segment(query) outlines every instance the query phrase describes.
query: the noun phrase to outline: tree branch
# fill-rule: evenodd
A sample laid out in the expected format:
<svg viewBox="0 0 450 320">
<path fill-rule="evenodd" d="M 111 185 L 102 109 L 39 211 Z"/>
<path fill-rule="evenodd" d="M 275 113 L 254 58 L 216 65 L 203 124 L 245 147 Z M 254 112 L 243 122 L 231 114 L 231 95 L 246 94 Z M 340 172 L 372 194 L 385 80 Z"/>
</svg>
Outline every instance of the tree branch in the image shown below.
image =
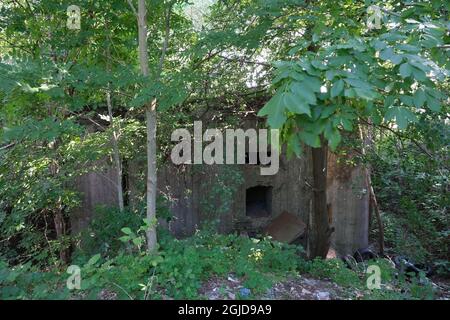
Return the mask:
<svg viewBox="0 0 450 320">
<path fill-rule="evenodd" d="M 165 17 L 165 34 L 163 44 L 161 51 L 161 54 L 157 69 L 157 73 L 156 77 L 157 81 L 159 79 L 161 75 L 165 57 L 167 51 L 170 33 L 170 20 L 172 5 L 170 5 L 167 9 L 167 11 Z"/>
<path fill-rule="evenodd" d="M 0 147 L 0 151 L 2 151 L 10 148 L 14 146 L 16 143 L 10 143 L 10 144 Z"/>
<path fill-rule="evenodd" d="M 138 13 L 135 7 L 132 2 L 132 0 L 127 0 L 128 3 L 133 13 L 136 17 L 138 17 Z"/>
<path fill-rule="evenodd" d="M 245 59 L 233 58 L 229 58 L 222 55 L 219 55 L 219 57 L 229 62 L 238 62 L 247 64 L 260 65 L 266 67 L 271 67 L 271 65 L 267 63 L 256 61 L 250 61 Z"/>
</svg>

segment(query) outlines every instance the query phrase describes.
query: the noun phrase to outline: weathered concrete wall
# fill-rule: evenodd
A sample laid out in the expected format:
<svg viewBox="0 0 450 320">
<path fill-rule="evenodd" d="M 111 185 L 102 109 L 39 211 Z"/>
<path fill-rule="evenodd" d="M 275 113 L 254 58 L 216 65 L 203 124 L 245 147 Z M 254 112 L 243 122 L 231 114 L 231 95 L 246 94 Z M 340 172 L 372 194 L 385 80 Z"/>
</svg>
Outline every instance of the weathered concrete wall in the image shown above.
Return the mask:
<svg viewBox="0 0 450 320">
<path fill-rule="evenodd" d="M 191 166 L 176 166 L 171 164 L 158 170 L 158 186 L 159 194 L 164 196 L 168 201 L 173 218 L 173 219 L 168 227 L 171 232 L 179 236 L 185 236 L 194 233 L 199 223 L 198 212 L 194 210 L 194 199 L 193 195 L 194 183 L 194 177 Z"/>
<path fill-rule="evenodd" d="M 237 229 L 243 231 L 258 232 L 275 217 L 285 211 L 298 215 L 306 224 L 309 219 L 312 191 L 310 187 L 312 183 L 310 166 L 307 165 L 310 160 L 310 154 L 308 150 L 301 159 L 293 158 L 288 160 L 285 156 L 281 157 L 279 173 L 272 176 L 261 176 L 259 165 L 183 165 L 177 166 L 170 164 L 158 169 L 158 185 L 159 193 L 169 200 L 170 209 L 174 217 L 168 228 L 175 234 L 181 236 L 192 234 L 200 226 L 201 222 L 210 219 L 218 219 L 220 232 L 229 232 Z M 271 205 L 271 216 L 256 218 L 246 217 L 246 189 L 256 186 L 272 186 Z M 211 196 L 217 189 L 223 187 L 237 190 L 232 196 L 228 211 L 219 213 L 210 210 L 211 205 L 205 208 L 205 201 L 213 202 L 212 206 L 218 208 L 231 198 L 225 195 Z M 243 180 L 235 186 L 229 186 L 237 182 L 231 178 L 222 176 L 225 170 L 234 170 L 235 175 L 237 171 Z"/>
<path fill-rule="evenodd" d="M 101 171 L 89 173 L 77 178 L 75 181 L 76 190 L 81 193 L 81 206 L 78 208 L 72 211 L 70 217 L 72 233 L 77 233 L 87 227 L 95 212 L 96 207 L 101 205 L 112 206 L 118 206 L 117 196 L 117 192 L 113 182 L 116 178 L 116 170 L 110 167 Z"/>
<path fill-rule="evenodd" d="M 345 160 L 350 160 L 350 156 L 339 159 L 334 153 L 329 153 L 328 160 L 327 201 L 331 206 L 332 220 L 332 224 L 335 230 L 332 236 L 332 245 L 337 252 L 342 255 L 349 254 L 353 254 L 358 248 L 364 248 L 368 246 L 369 203 L 369 198 L 367 182 L 364 169 L 359 165 L 350 164 Z"/>
<path fill-rule="evenodd" d="M 174 219 L 166 227 L 174 234 L 181 237 L 193 234 L 204 220 L 211 218 L 211 209 L 204 206 L 205 200 L 214 208 L 221 206 L 220 194 L 210 202 L 209 193 L 229 187 L 236 181 L 221 180 L 221 174 L 230 168 L 239 172 L 243 181 L 233 187 L 237 190 L 232 194 L 228 212 L 223 212 L 215 218 L 219 220 L 219 231 L 228 232 L 235 230 L 255 233 L 259 232 L 273 219 L 284 211 L 297 215 L 308 225 L 310 220 L 313 182 L 312 178 L 311 153 L 310 148 L 305 148 L 302 158 L 288 158 L 283 154 L 280 159 L 280 168 L 278 173 L 272 176 L 261 176 L 259 165 L 179 165 L 168 164 L 158 168 L 158 193 L 168 200 L 169 207 Z M 330 153 L 328 161 L 328 181 L 327 194 L 332 214 L 332 224 L 335 230 L 332 236 L 332 245 L 341 254 L 352 254 L 356 249 L 368 246 L 368 219 L 369 202 L 364 169 L 339 163 L 335 155 Z M 115 170 L 110 168 L 98 173 L 93 172 L 76 179 L 77 190 L 83 194 L 81 207 L 71 213 L 72 232 L 76 233 L 86 227 L 93 216 L 98 205 L 117 206 L 117 196 L 113 181 L 115 181 Z M 256 186 L 271 186 L 271 206 L 270 215 L 262 217 L 250 217 L 246 215 L 246 190 Z M 140 200 L 145 199 L 145 161 L 140 160 L 126 163 L 129 204 L 134 207 Z"/>
<path fill-rule="evenodd" d="M 237 193 L 239 195 L 236 200 L 234 207 L 234 217 L 237 222 L 243 222 L 258 230 L 268 224 L 274 218 L 284 211 L 291 213 L 298 216 L 307 224 L 309 220 L 312 197 L 312 175 L 311 168 L 308 164 L 311 160 L 310 150 L 307 148 L 302 158 L 294 158 L 288 159 L 283 154 L 280 159 L 280 168 L 278 174 L 271 176 L 262 176 L 258 166 L 247 165 L 243 170 L 245 181 L 240 187 Z M 258 186 L 272 186 L 272 208 L 270 217 L 252 218 L 246 217 L 245 213 L 246 209 L 246 189 Z"/>
</svg>

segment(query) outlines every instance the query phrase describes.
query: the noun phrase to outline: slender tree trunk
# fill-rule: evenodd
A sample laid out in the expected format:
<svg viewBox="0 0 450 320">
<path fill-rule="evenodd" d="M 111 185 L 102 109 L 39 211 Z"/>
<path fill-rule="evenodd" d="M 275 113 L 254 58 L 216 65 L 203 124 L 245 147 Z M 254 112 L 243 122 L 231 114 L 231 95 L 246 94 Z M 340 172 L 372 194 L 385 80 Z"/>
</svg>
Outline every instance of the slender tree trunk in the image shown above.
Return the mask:
<svg viewBox="0 0 450 320">
<path fill-rule="evenodd" d="M 367 178 L 370 190 L 370 198 L 372 205 L 373 203 L 373 208 L 375 212 L 378 226 L 379 230 L 379 251 L 380 255 L 384 256 L 384 228 L 376 196 L 373 189 L 370 176 L 370 172 L 367 173 Z"/>
<path fill-rule="evenodd" d="M 120 212 L 124 211 L 123 180 L 122 162 L 121 161 L 120 152 L 118 143 L 120 132 L 120 127 L 119 129 L 113 115 L 113 109 L 111 95 L 110 83 L 108 83 L 106 95 L 106 99 L 109 119 L 112 129 L 112 139 L 111 139 L 113 150 L 113 159 L 115 164 L 116 172 L 116 187 L 118 203 L 119 208 Z M 111 64 L 110 49 L 110 39 L 108 36 L 108 43 L 106 51 L 107 65 L 107 69 L 109 73 L 111 69 L 110 62 Z"/>
<path fill-rule="evenodd" d="M 377 200 L 372 184 L 371 177 L 371 169 L 368 164 L 365 169 L 366 175 L 367 184 L 369 191 L 370 210 L 374 210 L 379 230 L 379 251 L 380 255 L 384 255 L 384 228 Z M 371 129 L 372 124 L 370 120 L 368 125 L 366 134 L 365 135 L 362 126 L 359 127 L 360 137 L 363 144 L 362 151 L 363 155 L 367 155 L 367 148 L 370 148 L 373 144 L 373 135 Z"/>
<path fill-rule="evenodd" d="M 147 217 L 153 226 L 147 231 L 148 248 L 150 252 L 155 249 L 157 244 L 156 227 L 156 207 L 157 185 L 156 149 L 156 132 L 157 128 L 156 117 L 156 100 L 153 100 L 150 107 L 146 112 L 147 130 L 147 156 L 148 162 L 147 185 Z"/>
<path fill-rule="evenodd" d="M 54 222 L 56 234 L 57 239 L 61 242 L 62 241 L 64 241 L 64 237 L 66 233 L 66 228 L 64 218 L 64 216 L 61 208 L 60 207 L 55 211 L 54 216 Z M 68 254 L 67 249 L 62 246 L 59 251 L 59 255 L 61 263 L 67 264 L 69 260 L 68 258 Z M 57 205 L 60 206 L 60 204 Z"/>
<path fill-rule="evenodd" d="M 118 137 L 119 135 L 117 127 L 115 123 L 112 110 L 112 106 L 110 90 L 108 84 L 108 89 L 106 95 L 108 114 L 111 122 L 112 130 L 112 137 L 113 157 L 116 169 L 116 186 L 118 201 L 119 208 L 120 212 L 124 211 L 123 187 L 122 184 L 122 165 L 121 161 L 119 148 L 118 143 Z"/>
<path fill-rule="evenodd" d="M 63 208 L 60 196 L 56 205 L 56 206 L 53 210 L 53 220 L 56 234 L 56 238 L 59 242 L 59 254 L 60 262 L 66 264 L 69 262 L 67 248 L 65 248 L 63 244 L 64 240 L 64 237 L 66 233 L 66 226 L 64 218 Z M 50 165 L 50 171 L 52 176 L 57 179 L 59 172 L 59 164 L 57 160 L 54 160 Z M 56 140 L 49 144 L 51 149 L 56 150 L 58 143 Z"/>
<path fill-rule="evenodd" d="M 146 106 L 147 143 L 147 198 L 147 219 L 151 222 L 151 226 L 147 232 L 147 242 L 149 251 L 154 251 L 157 245 L 156 226 L 156 205 L 157 183 L 156 160 L 156 131 L 157 127 L 156 100 L 153 100 L 150 104 Z M 138 27 L 139 49 L 139 56 L 141 71 L 145 78 L 149 75 L 148 55 L 147 36 L 147 23 L 146 18 L 147 12 L 145 0 L 138 0 Z"/>
<path fill-rule="evenodd" d="M 313 214 L 310 224 L 309 247 L 309 258 L 320 257 L 325 258 L 328 252 L 330 244 L 330 239 L 332 231 L 330 227 L 328 214 L 326 188 L 327 178 L 327 158 L 328 148 L 324 145 L 319 148 L 312 148 L 313 170 L 313 177 L 314 181 L 313 192 Z"/>
</svg>

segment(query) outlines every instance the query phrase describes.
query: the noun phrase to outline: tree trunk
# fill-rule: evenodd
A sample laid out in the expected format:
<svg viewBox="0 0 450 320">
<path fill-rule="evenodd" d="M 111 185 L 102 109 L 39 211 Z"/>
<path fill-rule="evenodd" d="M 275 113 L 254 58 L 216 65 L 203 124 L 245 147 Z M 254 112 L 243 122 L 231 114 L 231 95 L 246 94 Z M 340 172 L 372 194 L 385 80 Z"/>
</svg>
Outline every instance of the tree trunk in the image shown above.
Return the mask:
<svg viewBox="0 0 450 320">
<path fill-rule="evenodd" d="M 113 157 L 116 169 L 116 188 L 117 192 L 118 204 L 120 212 L 124 212 L 124 206 L 123 187 L 122 182 L 123 178 L 122 164 L 120 156 L 120 152 L 118 142 L 119 137 L 120 133 L 120 128 L 117 128 L 116 122 L 114 121 L 112 101 L 111 100 L 111 94 L 110 83 L 108 83 L 106 95 L 106 99 L 109 119 L 112 129 L 112 137 Z M 109 73 L 111 70 L 110 64 L 111 60 L 110 53 L 110 44 L 109 41 L 106 49 L 107 63 L 107 69 Z"/>
<path fill-rule="evenodd" d="M 149 251 L 154 251 L 157 245 L 156 228 L 156 196 L 157 192 L 156 167 L 156 131 L 157 127 L 156 118 L 156 100 L 153 100 L 150 104 L 146 106 L 147 145 L 147 164 L 148 168 L 147 175 L 147 219 L 150 221 L 151 225 L 147 232 L 147 243 Z M 141 71 L 145 78 L 149 75 L 148 55 L 147 36 L 147 23 L 146 18 L 147 12 L 145 0 L 139 0 L 138 5 L 138 27 L 139 49 L 139 56 Z"/>
<path fill-rule="evenodd" d="M 54 216 L 54 222 L 56 234 L 56 238 L 61 242 L 65 241 L 64 240 L 64 237 L 66 233 L 66 228 L 63 214 L 61 208 L 58 208 L 55 213 Z M 66 264 L 69 262 L 67 249 L 65 248 L 64 247 L 62 243 L 60 243 L 59 256 L 62 263 Z"/>
<path fill-rule="evenodd" d="M 113 116 L 111 98 L 109 87 L 106 96 L 108 113 L 111 123 L 113 134 L 112 132 L 112 137 L 113 157 L 116 169 L 116 186 L 118 201 L 119 208 L 120 212 L 124 211 L 123 187 L 122 184 L 122 165 L 121 161 L 119 148 L 118 143 L 118 135 L 119 135 Z"/>
<path fill-rule="evenodd" d="M 330 244 L 330 238 L 332 231 L 330 228 L 328 214 L 326 188 L 327 176 L 327 147 L 324 145 L 319 148 L 312 148 L 313 170 L 313 177 L 314 181 L 313 192 L 313 214 L 310 223 L 310 230 L 308 252 L 310 258 L 320 257 L 325 258 L 328 252 Z"/>
<path fill-rule="evenodd" d="M 366 167 L 366 178 L 369 192 L 370 210 L 374 210 L 376 217 L 379 230 L 379 251 L 380 255 L 384 255 L 384 228 L 376 196 L 372 185 L 371 176 L 371 168 L 369 164 Z M 359 127 L 360 137 L 363 144 L 362 148 L 362 152 L 364 156 L 367 154 L 367 148 L 371 148 L 374 143 L 372 129 L 372 122 L 369 120 L 366 134 L 365 135 L 362 126 Z M 369 225 L 369 231 L 371 230 Z M 370 215 L 370 219 L 372 218 Z"/>
<path fill-rule="evenodd" d="M 147 132 L 147 156 L 148 162 L 147 185 L 147 217 L 152 226 L 147 232 L 148 250 L 152 251 L 156 249 L 157 242 L 156 231 L 156 207 L 157 185 L 156 151 L 156 131 L 157 127 L 156 118 L 156 100 L 153 100 L 150 108 L 146 110 Z"/>
<path fill-rule="evenodd" d="M 372 185 L 370 176 L 370 172 L 367 172 L 367 178 L 369 186 L 370 192 L 370 199 L 372 204 L 375 211 L 378 226 L 379 230 L 379 252 L 382 257 L 384 254 L 384 228 L 376 196 Z"/>
</svg>

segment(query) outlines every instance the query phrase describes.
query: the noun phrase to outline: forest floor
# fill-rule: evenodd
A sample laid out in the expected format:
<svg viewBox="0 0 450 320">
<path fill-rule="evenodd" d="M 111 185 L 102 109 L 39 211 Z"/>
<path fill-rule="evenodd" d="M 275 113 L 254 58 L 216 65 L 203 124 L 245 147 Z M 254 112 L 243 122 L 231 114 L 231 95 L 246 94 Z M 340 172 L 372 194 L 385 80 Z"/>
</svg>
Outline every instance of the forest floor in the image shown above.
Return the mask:
<svg viewBox="0 0 450 320">
<path fill-rule="evenodd" d="M 364 292 L 355 288 L 345 288 L 338 285 L 330 280 L 317 279 L 303 275 L 299 275 L 276 283 L 264 294 L 252 298 L 264 300 L 351 300 L 364 299 Z M 238 279 L 234 274 L 230 274 L 227 278 L 214 277 L 203 283 L 199 291 L 199 299 L 216 300 L 232 300 L 241 299 L 247 289 L 243 286 L 243 279 Z M 432 279 L 433 285 L 436 289 L 436 300 L 450 300 L 450 279 Z M 117 293 L 109 290 L 103 290 L 98 297 L 103 300 L 117 300 Z M 170 296 L 162 298 L 171 300 Z"/>
<path fill-rule="evenodd" d="M 298 275 L 276 283 L 272 287 L 268 292 L 259 296 L 258 299 L 281 300 L 348 300 L 361 299 L 365 296 L 364 292 L 355 288 L 345 288 L 338 285 L 331 280 L 317 279 L 303 275 Z M 200 294 L 206 299 L 211 300 L 233 300 L 242 295 L 242 291 L 244 287 L 242 284 L 242 280 L 238 279 L 233 275 L 229 275 L 226 279 L 217 277 L 212 278 L 205 282 L 200 290 Z M 436 289 L 437 294 L 436 298 L 440 300 L 450 300 L 450 280 L 446 279 L 432 279 L 433 285 Z"/>
<path fill-rule="evenodd" d="M 319 300 L 346 299 L 350 298 L 347 290 L 330 281 L 316 279 L 300 276 L 291 277 L 286 280 L 276 283 L 269 289 L 267 293 L 263 294 L 258 298 L 262 299 L 289 300 Z M 238 295 L 242 295 L 243 286 L 241 281 L 233 276 L 235 275 L 231 275 L 226 278 L 212 278 L 205 282 L 200 290 L 201 295 L 210 300 L 234 300 Z"/>
</svg>

